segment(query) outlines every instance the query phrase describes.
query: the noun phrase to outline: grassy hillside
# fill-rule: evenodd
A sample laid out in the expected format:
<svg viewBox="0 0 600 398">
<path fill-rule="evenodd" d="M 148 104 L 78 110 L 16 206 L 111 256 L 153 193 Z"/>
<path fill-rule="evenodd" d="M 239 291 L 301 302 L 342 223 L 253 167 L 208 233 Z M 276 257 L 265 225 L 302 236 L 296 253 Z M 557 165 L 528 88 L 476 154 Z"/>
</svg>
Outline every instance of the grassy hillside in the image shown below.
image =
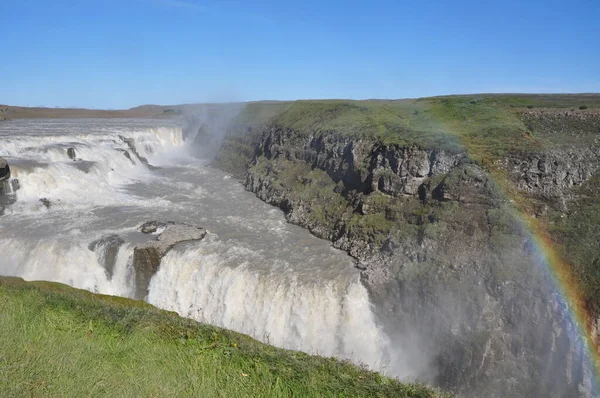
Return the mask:
<svg viewBox="0 0 600 398">
<path fill-rule="evenodd" d="M 44 282 L 25 282 L 16 278 L 0 278 L 0 395 L 10 397 L 57 397 L 61 396 L 130 397 L 200 396 L 205 397 L 319 397 L 323 396 L 348 397 L 440 397 L 445 396 L 420 385 L 407 385 L 343 362 L 275 348 L 261 343 L 243 335 L 180 318 L 176 314 L 158 310 L 148 304 L 115 297 L 96 295 L 59 284 Z"/>
<path fill-rule="evenodd" d="M 231 126 L 225 144 L 225 150 L 241 145 L 250 146 L 261 128 L 270 126 L 293 130 L 298 134 L 313 135 L 325 134 L 360 139 L 374 140 L 389 145 L 415 145 L 425 148 L 437 148 L 453 151 L 467 151 L 472 159 L 486 166 L 490 166 L 507 152 L 532 152 L 568 145 L 586 147 L 595 140 L 597 131 L 592 130 L 600 116 L 600 94 L 535 95 L 531 94 L 478 94 L 399 100 L 309 100 L 273 103 L 249 103 Z M 222 168 L 239 172 L 238 163 L 245 163 L 253 152 L 247 148 L 242 148 L 240 157 L 231 168 L 227 163 L 232 159 L 218 159 Z M 556 118 L 561 118 L 562 127 L 556 128 Z"/>
<path fill-rule="evenodd" d="M 362 101 L 299 101 L 286 105 L 269 123 L 305 133 L 324 132 L 364 139 L 375 139 L 385 144 L 416 145 L 426 148 L 441 148 L 451 150 L 467 149 L 472 158 L 482 160 L 499 156 L 509 151 L 533 151 L 561 145 L 570 135 L 569 127 L 586 128 L 585 120 L 575 119 L 570 126 L 565 124 L 563 134 L 544 127 L 539 121 L 536 126 L 531 115 L 542 110 L 558 112 L 563 118 L 568 111 L 596 115 L 600 110 L 600 95 L 479 95 L 436 97 L 411 100 L 383 101 L 376 100 Z"/>
</svg>

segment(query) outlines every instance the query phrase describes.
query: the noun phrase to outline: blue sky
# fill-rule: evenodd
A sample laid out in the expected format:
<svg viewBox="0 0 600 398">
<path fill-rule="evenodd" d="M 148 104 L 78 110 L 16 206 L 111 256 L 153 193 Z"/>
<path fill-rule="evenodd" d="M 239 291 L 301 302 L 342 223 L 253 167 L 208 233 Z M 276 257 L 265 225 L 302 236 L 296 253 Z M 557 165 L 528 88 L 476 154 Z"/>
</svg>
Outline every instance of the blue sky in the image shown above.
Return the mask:
<svg viewBox="0 0 600 398">
<path fill-rule="evenodd" d="M 489 92 L 600 92 L 600 0 L 422 0 L 320 1 L 230 0 L 214 1 L 192 0 L 20 0 L 3 2 L 0 8 L 0 103 L 33 106 L 70 106 L 104 108 L 125 108 L 148 103 L 170 104 L 213 101 L 239 101 L 269 99 L 330 98 L 401 98 L 460 93 Z"/>
</svg>

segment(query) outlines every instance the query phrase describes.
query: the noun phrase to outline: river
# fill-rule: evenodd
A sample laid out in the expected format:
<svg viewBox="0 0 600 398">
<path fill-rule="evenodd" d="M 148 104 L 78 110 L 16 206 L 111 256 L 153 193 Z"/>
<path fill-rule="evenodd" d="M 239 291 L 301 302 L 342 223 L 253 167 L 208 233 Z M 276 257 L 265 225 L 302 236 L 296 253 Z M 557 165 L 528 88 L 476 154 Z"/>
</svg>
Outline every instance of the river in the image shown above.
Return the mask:
<svg viewBox="0 0 600 398">
<path fill-rule="evenodd" d="M 207 160 L 192 156 L 189 143 L 178 123 L 169 120 L 85 119 L 57 120 L 18 120 L 0 123 L 0 156 L 5 157 L 11 166 L 13 179 L 18 179 L 21 188 L 15 192 L 16 200 L 0 218 L 0 274 L 21 277 L 27 280 L 55 281 L 99 293 L 133 297 L 132 252 L 142 234 L 137 229 L 143 222 L 153 220 L 183 222 L 206 228 L 209 233 L 203 241 L 179 244 L 165 256 L 158 271 L 151 281 L 146 301 L 160 308 L 177 311 L 180 315 L 247 334 L 276 346 L 327 356 L 343 358 L 400 376 L 390 358 L 389 340 L 376 320 L 368 294 L 350 257 L 301 228 L 287 223 L 281 211 L 262 202 L 230 176 L 209 166 Z M 90 250 L 90 243 L 108 234 L 117 234 L 127 241 L 119 248 L 113 274 L 108 275 L 101 263 L 105 253 Z M 68 148 L 74 148 L 76 160 L 69 158 Z M 140 156 L 132 154 L 131 142 Z"/>
</svg>

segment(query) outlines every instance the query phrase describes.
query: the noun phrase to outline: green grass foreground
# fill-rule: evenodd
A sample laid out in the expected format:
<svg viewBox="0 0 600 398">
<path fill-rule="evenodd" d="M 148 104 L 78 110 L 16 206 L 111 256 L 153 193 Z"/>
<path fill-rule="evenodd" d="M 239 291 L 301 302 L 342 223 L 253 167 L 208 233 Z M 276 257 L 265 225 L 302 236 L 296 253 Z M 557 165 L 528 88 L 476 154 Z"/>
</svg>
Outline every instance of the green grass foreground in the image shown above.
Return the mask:
<svg viewBox="0 0 600 398">
<path fill-rule="evenodd" d="M 97 295 L 60 284 L 44 282 L 26 282 L 17 278 L 0 277 L 0 397 L 290 397 L 361 397 L 447 397 L 425 386 L 402 383 L 344 362 L 276 348 L 259 342 L 245 335 L 198 323 L 155 308 L 145 303 L 116 297 Z"/>
</svg>

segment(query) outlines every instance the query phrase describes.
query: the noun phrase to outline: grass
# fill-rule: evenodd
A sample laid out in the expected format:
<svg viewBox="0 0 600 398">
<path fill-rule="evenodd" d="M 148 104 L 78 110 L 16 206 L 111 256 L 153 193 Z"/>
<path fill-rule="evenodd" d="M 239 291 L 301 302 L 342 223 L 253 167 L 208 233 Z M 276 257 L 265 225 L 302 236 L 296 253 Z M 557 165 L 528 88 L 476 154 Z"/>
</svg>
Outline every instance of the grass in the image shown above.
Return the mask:
<svg viewBox="0 0 600 398">
<path fill-rule="evenodd" d="M 425 98 L 412 100 L 309 100 L 274 103 L 249 103 L 230 129 L 230 139 L 243 139 L 247 132 L 239 127 L 248 125 L 253 132 L 262 127 L 274 127 L 293 130 L 297 136 L 316 136 L 324 134 L 345 137 L 355 140 L 368 140 L 387 145 L 407 146 L 414 145 L 424 148 L 437 148 L 453 152 L 466 151 L 476 161 L 486 166 L 490 166 L 507 152 L 537 151 L 563 145 L 566 139 L 574 145 L 583 138 L 595 137 L 594 122 L 577 116 L 562 121 L 559 127 L 554 119 L 531 114 L 539 108 L 583 112 L 596 112 L 600 107 L 600 94 L 561 95 L 482 94 Z M 581 132 L 575 139 L 569 138 L 573 130 Z"/>
<path fill-rule="evenodd" d="M 590 108 L 600 108 L 600 94 L 595 94 L 591 93 L 589 94 L 489 94 L 484 96 L 496 98 L 497 101 L 508 106 L 520 108 L 577 108 L 583 104 Z M 455 96 L 458 97 L 472 97 L 470 96 Z"/>
<path fill-rule="evenodd" d="M 453 153 L 466 152 L 471 159 L 493 172 L 497 163 L 505 154 L 513 152 L 532 152 L 568 146 L 575 147 L 587 147 L 592 144 L 597 144 L 597 128 L 600 118 L 600 94 L 553 95 L 513 94 L 479 94 L 400 100 L 306 100 L 291 102 L 262 102 L 248 103 L 230 126 L 216 165 L 239 176 L 245 174 L 245 168 L 252 159 L 252 152 L 245 151 L 242 157 L 228 162 L 226 158 L 234 155 L 236 142 L 255 148 L 264 130 L 271 129 L 291 130 L 296 137 L 302 138 L 323 136 L 359 140 L 391 146 L 414 146 L 433 149 L 442 149 Z M 540 110 L 550 112 L 538 114 Z"/>
<path fill-rule="evenodd" d="M 8 397 L 154 397 L 177 396 L 228 397 L 319 397 L 323 396 L 340 397 L 440 397 L 445 396 L 424 386 L 402 383 L 365 370 L 348 363 L 275 348 L 261 343 L 247 336 L 187 320 L 144 303 L 115 297 L 97 295 L 58 284 L 43 282 L 24 282 L 20 279 L 1 277 L 0 285 L 0 395 Z"/>
<path fill-rule="evenodd" d="M 486 166 L 490 166 L 496 160 L 508 152 L 532 151 L 541 149 L 544 145 L 540 138 L 533 136 L 517 112 L 495 97 L 485 98 L 444 97 L 446 98 L 427 99 L 435 119 L 447 126 L 449 133 L 455 135 L 464 146 L 472 159 Z"/>
<path fill-rule="evenodd" d="M 443 129 L 427 116 L 427 110 L 422 103 L 410 100 L 392 101 L 358 101 L 335 100 L 331 101 L 297 101 L 288 105 L 275 117 L 270 122 L 275 125 L 295 130 L 302 135 L 327 133 L 357 139 L 371 139 L 387 145 L 417 145 L 425 147 L 436 147 L 455 150 L 459 149 L 458 142 L 446 134 Z"/>
</svg>

